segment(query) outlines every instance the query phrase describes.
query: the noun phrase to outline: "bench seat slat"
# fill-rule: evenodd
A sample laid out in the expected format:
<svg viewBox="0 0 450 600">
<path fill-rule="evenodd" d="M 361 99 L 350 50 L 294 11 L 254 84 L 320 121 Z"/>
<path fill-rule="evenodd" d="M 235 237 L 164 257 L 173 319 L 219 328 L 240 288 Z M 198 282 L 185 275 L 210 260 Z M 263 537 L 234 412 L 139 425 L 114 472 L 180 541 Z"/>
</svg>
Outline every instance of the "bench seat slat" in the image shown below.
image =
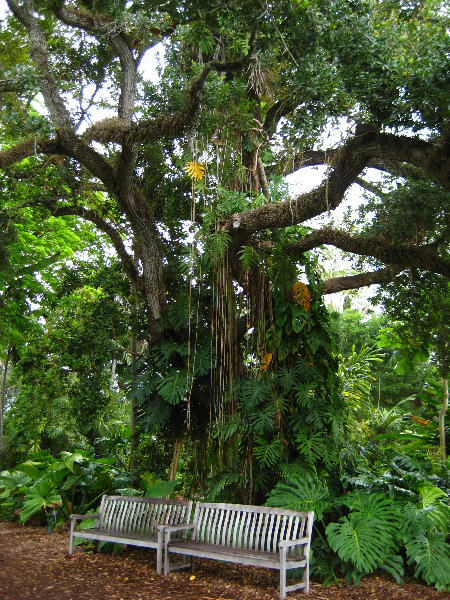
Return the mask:
<svg viewBox="0 0 450 600">
<path fill-rule="evenodd" d="M 153 536 L 126 533 L 122 532 L 108 532 L 103 529 L 94 529 L 80 530 L 75 531 L 73 537 L 105 541 L 123 544 L 146 546 L 155 548 L 157 547 L 158 539 L 157 535 Z"/>
<path fill-rule="evenodd" d="M 254 566 L 265 566 L 278 569 L 280 565 L 280 557 L 279 553 L 253 550 L 246 548 L 231 548 L 207 543 L 187 541 L 175 541 L 170 543 L 169 549 L 171 553 L 194 556 L 225 561 L 232 562 Z M 286 561 L 290 568 L 301 568 L 307 565 L 305 556 L 290 556 Z"/>
</svg>

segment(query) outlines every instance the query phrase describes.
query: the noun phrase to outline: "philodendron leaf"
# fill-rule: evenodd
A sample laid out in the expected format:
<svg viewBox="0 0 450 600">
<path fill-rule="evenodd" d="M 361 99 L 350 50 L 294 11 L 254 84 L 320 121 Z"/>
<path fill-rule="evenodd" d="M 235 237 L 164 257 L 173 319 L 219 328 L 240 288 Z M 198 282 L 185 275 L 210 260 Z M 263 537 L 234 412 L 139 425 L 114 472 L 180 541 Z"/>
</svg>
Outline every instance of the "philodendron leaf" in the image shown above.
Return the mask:
<svg viewBox="0 0 450 600">
<path fill-rule="evenodd" d="M 7 471 L 0 472 L 0 488 L 4 488 L 11 491 L 18 489 L 31 483 L 32 479 L 30 478 L 24 473 L 20 471 L 15 471 L 11 472 Z"/>
<path fill-rule="evenodd" d="M 46 509 L 62 503 L 61 496 L 56 491 L 52 483 L 48 481 L 42 481 L 30 488 L 24 499 L 23 507 L 20 516 L 22 523 L 26 523 L 31 517 L 42 509 Z"/>
<path fill-rule="evenodd" d="M 162 498 L 166 497 L 173 492 L 178 483 L 177 481 L 162 481 L 153 485 L 152 485 L 145 488 L 145 497 Z"/>
</svg>

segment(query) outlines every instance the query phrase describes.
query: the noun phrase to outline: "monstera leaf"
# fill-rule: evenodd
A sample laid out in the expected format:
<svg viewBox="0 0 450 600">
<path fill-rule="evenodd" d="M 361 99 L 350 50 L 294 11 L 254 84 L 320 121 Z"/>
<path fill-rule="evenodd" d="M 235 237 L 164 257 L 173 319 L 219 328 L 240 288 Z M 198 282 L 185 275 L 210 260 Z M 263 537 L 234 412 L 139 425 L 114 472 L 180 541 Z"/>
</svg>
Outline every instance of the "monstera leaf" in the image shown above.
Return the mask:
<svg viewBox="0 0 450 600">
<path fill-rule="evenodd" d="M 317 520 L 321 520 L 324 512 L 331 506 L 328 489 L 318 480 L 314 479 L 308 474 L 302 477 L 291 477 L 287 483 L 280 482 L 270 493 L 267 502 L 267 506 L 280 507 L 300 511 L 314 511 Z"/>
<path fill-rule="evenodd" d="M 439 589 L 450 589 L 450 544 L 447 543 L 445 534 L 434 532 L 435 533 L 422 534 L 418 536 L 406 543 L 406 549 L 409 565 L 414 564 L 415 572 L 415 577 L 421 577 L 429 585 L 434 585 Z"/>
<path fill-rule="evenodd" d="M 391 500 L 386 498 L 380 494 L 366 494 L 357 492 L 346 494 L 341 500 L 341 504 L 346 504 L 351 510 L 349 517 L 342 517 L 338 523 L 330 523 L 325 530 L 330 546 L 339 556 L 342 560 L 350 562 L 361 573 L 369 573 L 382 566 L 397 547 L 397 539 L 402 521 L 401 515 Z"/>
<path fill-rule="evenodd" d="M 23 507 L 20 516 L 22 523 L 26 523 L 31 517 L 42 509 L 46 510 L 62 503 L 61 496 L 56 491 L 53 484 L 49 481 L 44 480 L 31 487 L 25 497 Z"/>
<path fill-rule="evenodd" d="M 391 545 L 391 537 L 388 531 L 381 528 L 374 530 L 374 523 L 370 520 L 357 522 L 352 524 L 345 516 L 340 523 L 330 523 L 326 530 L 327 537 L 331 547 L 339 556 L 343 560 L 353 563 L 357 570 L 365 573 L 369 573 L 383 564 L 389 553 Z"/>
</svg>

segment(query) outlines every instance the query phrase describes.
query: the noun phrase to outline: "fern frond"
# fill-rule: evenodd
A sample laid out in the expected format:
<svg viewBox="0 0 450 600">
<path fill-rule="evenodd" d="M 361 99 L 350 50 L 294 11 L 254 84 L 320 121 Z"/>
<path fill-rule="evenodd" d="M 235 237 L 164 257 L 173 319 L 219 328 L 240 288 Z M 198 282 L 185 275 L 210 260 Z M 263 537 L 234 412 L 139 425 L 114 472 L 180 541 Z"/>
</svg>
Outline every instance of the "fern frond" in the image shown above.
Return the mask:
<svg viewBox="0 0 450 600">
<path fill-rule="evenodd" d="M 253 412 L 248 414 L 248 419 L 251 425 L 252 430 L 259 436 L 269 433 L 274 431 L 275 423 L 275 412 L 274 407 L 269 404 Z"/>
<path fill-rule="evenodd" d="M 223 440 L 227 440 L 231 438 L 238 430 L 242 432 L 243 424 L 241 419 L 239 415 L 235 413 L 235 414 L 231 415 L 221 424 L 219 434 Z"/>
<path fill-rule="evenodd" d="M 296 383 L 304 382 L 308 382 L 311 380 L 310 373 L 310 368 L 303 360 L 299 360 L 289 369 L 285 366 L 281 367 L 277 374 L 277 378 L 282 387 L 285 392 L 290 392 Z"/>
<path fill-rule="evenodd" d="M 240 251 L 238 252 L 244 271 L 248 271 L 249 270 L 260 263 L 261 259 L 254 247 L 250 246 L 242 246 Z"/>
<path fill-rule="evenodd" d="M 266 380 L 248 379 L 242 379 L 240 380 L 237 392 L 241 409 L 245 412 L 249 413 L 251 412 L 262 404 L 270 394 L 271 388 L 270 384 Z"/>
<path fill-rule="evenodd" d="M 241 473 L 239 469 L 231 467 L 224 467 L 222 471 L 218 475 L 214 477 L 209 481 L 207 493 L 207 500 L 211 501 L 215 501 L 218 497 L 221 492 L 228 486 L 234 483 L 238 483 L 241 477 Z"/>
<path fill-rule="evenodd" d="M 303 456 L 307 463 L 314 465 L 314 463 L 321 460 L 327 452 L 326 441 L 322 433 L 307 433 L 304 430 L 296 435 L 297 448 L 299 454 Z"/>
<path fill-rule="evenodd" d="M 403 579 L 404 573 L 403 558 L 398 555 L 391 555 L 386 558 L 384 562 L 380 568 L 388 573 L 394 578 L 398 585 L 403 585 Z"/>
<path fill-rule="evenodd" d="M 315 398 L 313 389 L 314 391 L 315 383 L 303 383 L 297 382 L 293 387 L 298 405 L 302 407 L 309 408 L 313 406 Z"/>
</svg>

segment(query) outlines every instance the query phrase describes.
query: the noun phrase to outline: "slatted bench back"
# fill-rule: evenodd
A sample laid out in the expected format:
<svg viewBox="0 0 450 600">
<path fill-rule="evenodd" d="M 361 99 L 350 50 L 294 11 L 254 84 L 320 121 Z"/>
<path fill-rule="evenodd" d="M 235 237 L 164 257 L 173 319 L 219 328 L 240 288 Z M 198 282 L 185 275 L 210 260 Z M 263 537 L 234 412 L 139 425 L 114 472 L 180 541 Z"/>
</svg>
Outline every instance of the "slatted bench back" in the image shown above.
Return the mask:
<svg viewBox="0 0 450 600">
<path fill-rule="evenodd" d="M 269 552 L 278 552 L 279 548 L 278 544 L 282 540 L 294 540 L 306 536 L 311 536 L 312 518 L 308 521 L 309 513 L 268 507 L 242 505 L 200 503 L 196 505 L 194 520 L 195 527 L 192 539 L 198 541 L 226 547 L 241 548 Z M 296 549 L 288 549 L 288 555 L 294 553 Z"/>
<path fill-rule="evenodd" d="M 106 531 L 132 535 L 157 536 L 157 525 L 175 525 L 189 522 L 192 506 L 192 502 L 154 498 L 115 496 L 103 496 L 100 508 L 101 516 L 97 527 Z"/>
</svg>

